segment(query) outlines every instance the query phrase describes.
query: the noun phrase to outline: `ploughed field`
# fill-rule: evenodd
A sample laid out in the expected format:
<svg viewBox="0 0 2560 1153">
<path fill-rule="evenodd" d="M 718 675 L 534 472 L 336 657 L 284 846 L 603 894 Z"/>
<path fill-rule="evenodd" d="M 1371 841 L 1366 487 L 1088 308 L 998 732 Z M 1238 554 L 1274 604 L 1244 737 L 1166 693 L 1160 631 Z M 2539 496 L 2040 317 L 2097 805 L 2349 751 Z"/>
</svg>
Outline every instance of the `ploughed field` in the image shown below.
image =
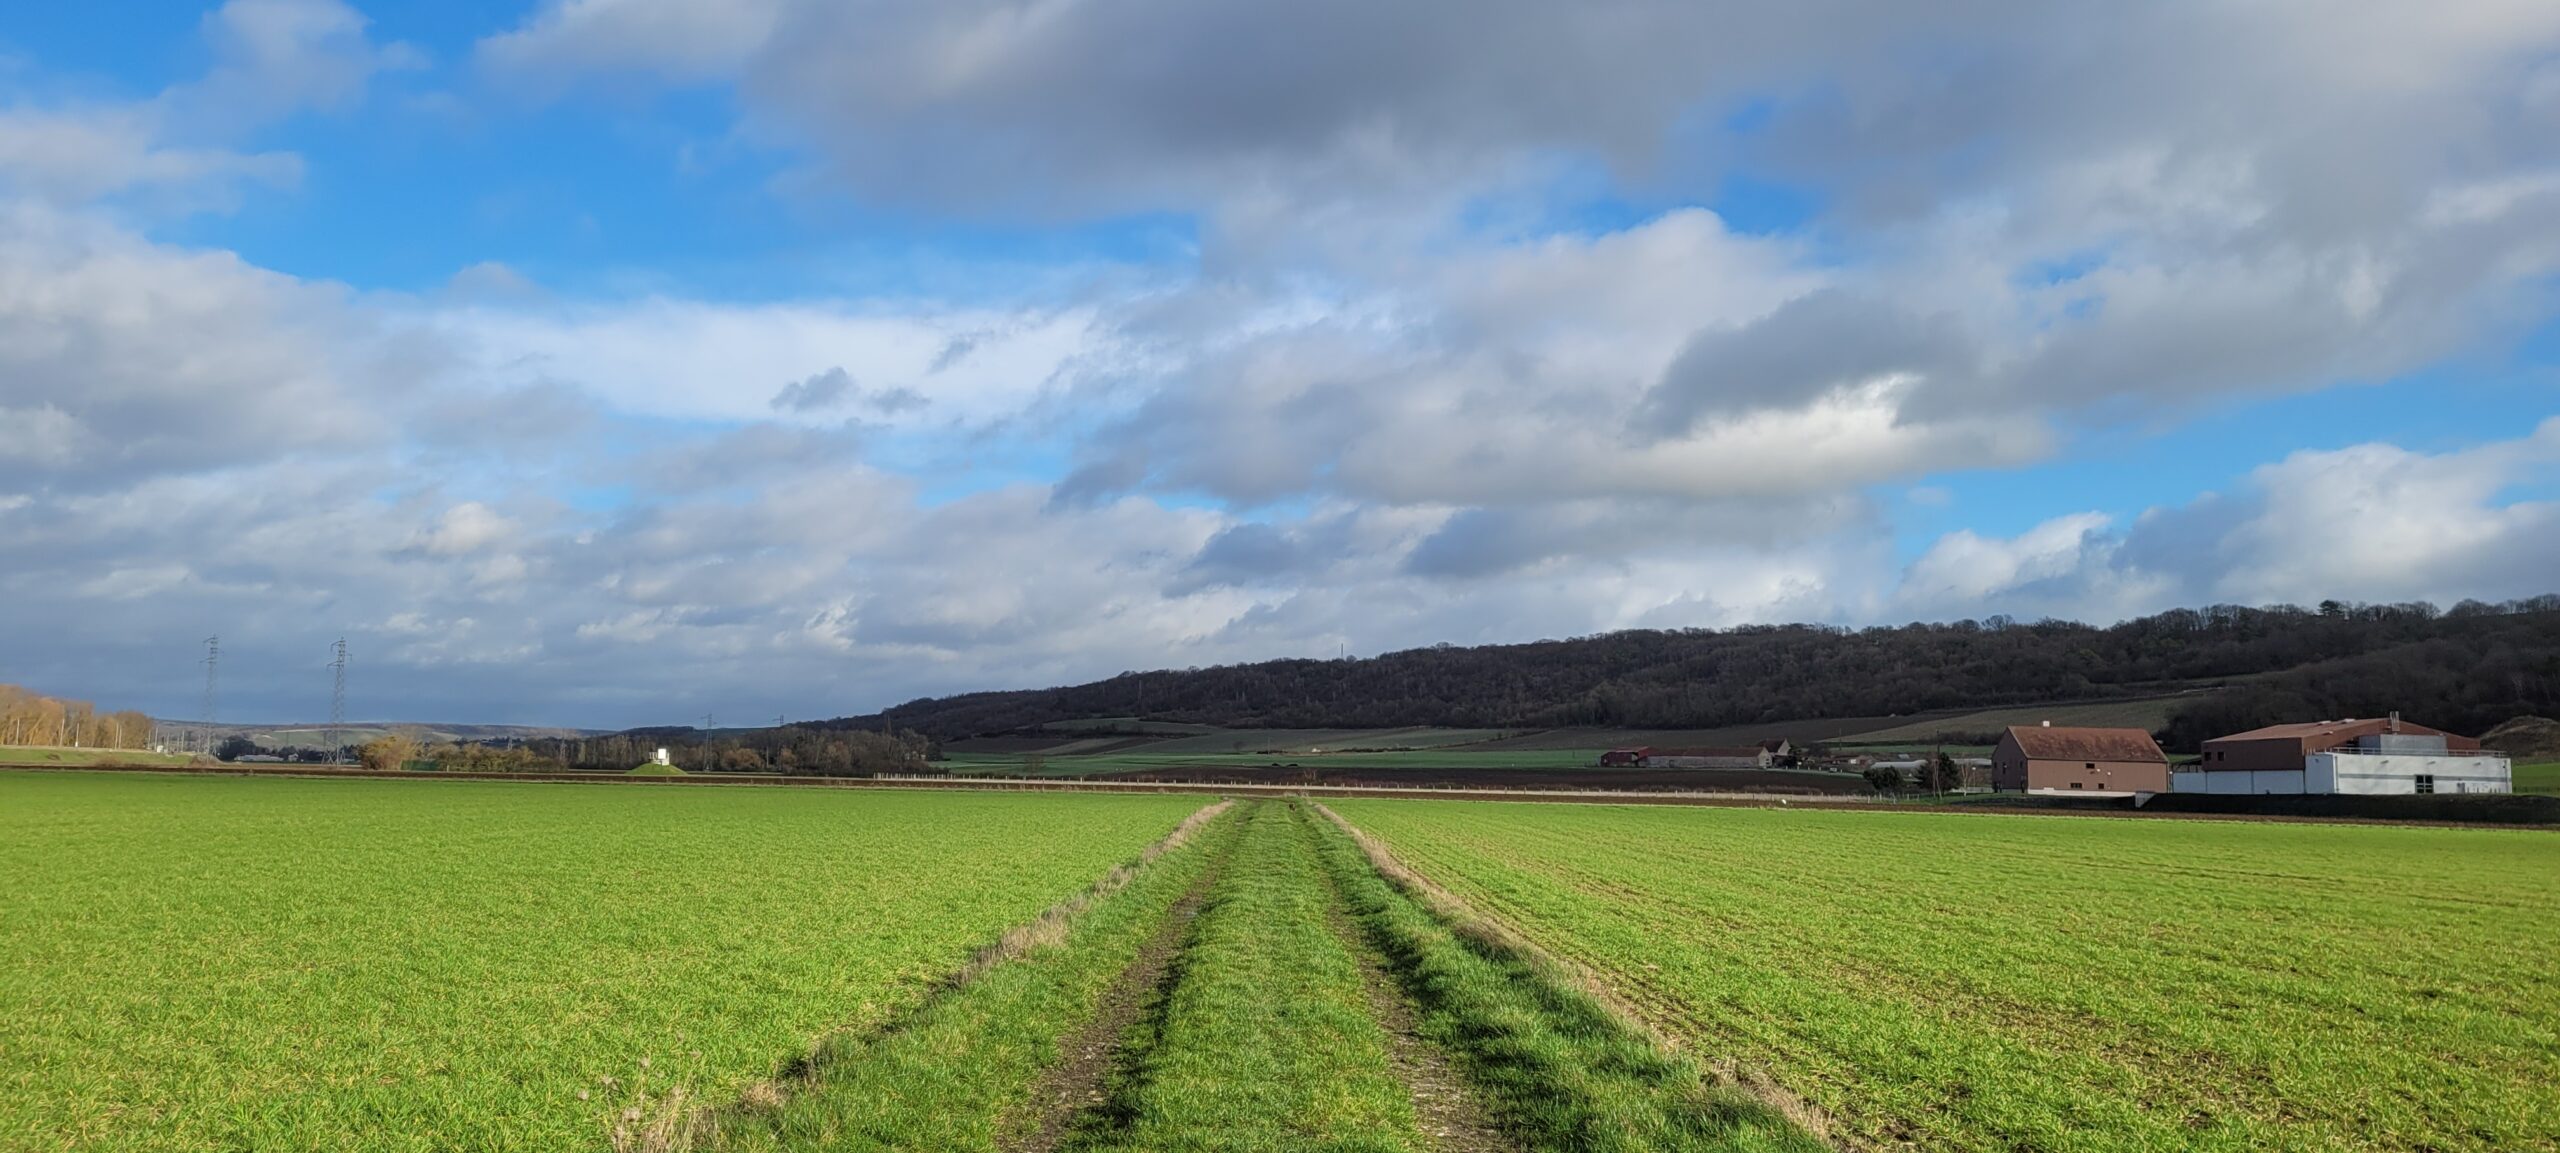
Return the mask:
<svg viewBox="0 0 2560 1153">
<path fill-rule="evenodd" d="M 1196 798 L 647 789 L 491 783 L 260 780 L 0 773 L 0 1149 L 552 1149 L 598 1147 L 628 1109 L 654 1118 L 678 1093 L 695 1101 L 733 1095 L 825 1030 L 860 1027 L 915 1003 L 977 947 L 1134 855 L 1199 806 Z"/>
<path fill-rule="evenodd" d="M 1490 917 L 1599 976 L 1639 1015 L 1700 1053 L 1764 1075 L 1829 1114 L 1832 1134 L 1846 1145 L 1963 1149 L 2556 1149 L 2560 1138 L 2560 838 L 2546 832 L 2269 823 L 1519 805 L 1358 799 L 1332 807 Z"/>
</svg>

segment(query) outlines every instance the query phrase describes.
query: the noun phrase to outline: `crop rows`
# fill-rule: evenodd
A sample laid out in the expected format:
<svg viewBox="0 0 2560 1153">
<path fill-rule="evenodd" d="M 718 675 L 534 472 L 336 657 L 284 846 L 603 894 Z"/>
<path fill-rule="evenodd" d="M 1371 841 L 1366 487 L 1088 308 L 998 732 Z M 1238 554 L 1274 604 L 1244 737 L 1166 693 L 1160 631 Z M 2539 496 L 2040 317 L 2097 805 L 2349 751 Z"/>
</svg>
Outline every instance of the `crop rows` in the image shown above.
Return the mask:
<svg viewBox="0 0 2560 1153">
<path fill-rule="evenodd" d="M 717 1118 L 702 1144 L 728 1150 L 988 1149 L 1116 1153 L 1133 1150 L 1322 1150 L 1346 1153 L 1493 1149 L 1758 1151 L 1804 1153 L 1822 1146 L 1754 1097 L 1710 1086 L 1699 1066 L 1663 1054 L 1592 1001 L 1506 946 L 1452 925 L 1376 872 L 1350 838 L 1300 803 L 1248 802 L 1079 921 L 1066 937 L 940 999 L 875 1037 L 835 1047 L 773 1100 L 743 1103 Z M 1106 1057 L 1070 1079 L 1096 1020 L 1111 1024 Z M 1116 1019 L 1109 1008 L 1132 974 L 1144 975 L 1143 1003 Z M 1148 924 L 1168 954 L 1148 963 Z"/>
<path fill-rule="evenodd" d="M 1215 804 L 1174 797 L 609 789 L 507 784 L 0 775 L 0 1145 L 0 1149 L 607 1148 L 636 1153 L 905 1149 L 1064 1153 L 1233 1149 L 1341 1151 L 1979 1149 L 2560 1149 L 2560 986 L 2547 951 L 2560 932 L 2560 839 L 2499 831 L 1923 814 L 1824 813 L 1372 800 Z"/>
<path fill-rule="evenodd" d="M 1409 862 L 1528 939 L 1598 973 L 1645 1017 L 1700 1052 L 1735 1061 L 1826 1110 L 1847 1143 L 1953 1149 L 2560 1149 L 2560 996 L 2560 841 L 2545 833 L 2293 824 L 1348 801 L 1334 806 Z"/>
<path fill-rule="evenodd" d="M 905 794 L 817 795 L 760 790 L 642 790 L 567 786 L 0 774 L 0 1149 L 560 1149 L 598 1146 L 628 1113 L 642 1123 L 692 1102 L 728 1099 L 822 1034 L 887 1019 L 920 1001 L 976 947 L 1078 889 L 1167 831 L 1198 802 L 1185 798 Z"/>
</svg>

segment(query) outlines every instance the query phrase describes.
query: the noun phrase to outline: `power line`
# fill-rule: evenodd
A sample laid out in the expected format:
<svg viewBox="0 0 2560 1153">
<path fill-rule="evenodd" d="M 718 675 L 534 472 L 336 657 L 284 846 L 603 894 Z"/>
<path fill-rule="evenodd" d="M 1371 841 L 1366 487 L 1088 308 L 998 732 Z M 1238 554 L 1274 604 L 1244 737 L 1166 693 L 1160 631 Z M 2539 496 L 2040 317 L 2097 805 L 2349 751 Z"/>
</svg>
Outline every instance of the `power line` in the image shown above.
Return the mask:
<svg viewBox="0 0 2560 1153">
<path fill-rule="evenodd" d="M 329 725 L 330 761 L 335 764 L 340 761 L 344 744 L 342 733 L 344 725 L 345 677 L 348 659 L 347 643 L 342 636 L 332 645 L 333 657 L 331 664 L 333 683 Z"/>
<path fill-rule="evenodd" d="M 206 675 L 201 714 L 203 752 L 213 752 L 213 728 L 216 723 L 218 694 L 218 664 L 220 652 L 219 637 L 215 635 L 205 639 L 206 655 L 203 659 Z"/>
</svg>

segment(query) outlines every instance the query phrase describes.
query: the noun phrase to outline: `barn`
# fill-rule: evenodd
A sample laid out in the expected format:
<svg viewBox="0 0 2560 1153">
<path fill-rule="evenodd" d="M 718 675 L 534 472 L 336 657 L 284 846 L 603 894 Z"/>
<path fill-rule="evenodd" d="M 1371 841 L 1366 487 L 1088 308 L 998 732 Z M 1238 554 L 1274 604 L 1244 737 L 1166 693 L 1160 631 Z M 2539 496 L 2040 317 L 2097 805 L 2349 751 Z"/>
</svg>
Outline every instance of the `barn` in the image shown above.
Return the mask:
<svg viewBox="0 0 2560 1153">
<path fill-rule="evenodd" d="M 2479 741 L 2400 719 L 2396 712 L 2385 718 L 2336 720 L 2275 725 L 2205 741 L 2200 763 L 2182 767 L 2173 777 L 2175 791 L 2227 795 L 2290 794 L 2409 795 L 2439 793 L 2511 793 L 2512 767 L 2506 756 L 2481 750 Z"/>
<path fill-rule="evenodd" d="M 1735 747 L 1656 748 L 1646 750 L 1639 763 L 1646 768 L 1700 769 L 1768 769 L 1771 763 L 1770 753 L 1759 745 Z"/>
<path fill-rule="evenodd" d="M 2166 758 L 2149 732 L 2135 728 L 2057 727 L 2046 725 L 2009 727 L 1993 752 L 1993 787 L 2004 790 L 2122 794 L 2169 791 L 2171 782 Z"/>
</svg>

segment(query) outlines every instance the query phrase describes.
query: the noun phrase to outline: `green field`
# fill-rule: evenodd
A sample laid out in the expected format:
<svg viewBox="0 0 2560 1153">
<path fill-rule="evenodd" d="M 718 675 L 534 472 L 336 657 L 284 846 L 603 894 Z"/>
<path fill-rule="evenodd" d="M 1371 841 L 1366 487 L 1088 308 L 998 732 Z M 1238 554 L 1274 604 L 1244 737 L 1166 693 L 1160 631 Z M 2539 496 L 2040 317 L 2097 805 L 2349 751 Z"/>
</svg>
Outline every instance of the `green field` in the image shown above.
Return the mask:
<svg viewBox="0 0 2560 1153">
<path fill-rule="evenodd" d="M 1359 800 L 1312 803 L 1089 795 L 19 773 L 0 778 L 0 1150 L 53 1149 L 1034 1150 L 1681 1150 L 1782 1153 L 1853 1149 L 2560 1150 L 2560 837 L 2548 832 L 2286 823 Z"/>
<path fill-rule="evenodd" d="M 100 765 L 185 765 L 193 759 L 190 754 L 163 754 L 140 750 L 75 749 L 47 747 L 0 746 L 0 766 L 69 767 Z"/>
<path fill-rule="evenodd" d="M 1345 801 L 1334 806 L 1419 868 L 1533 939 L 1599 972 L 1652 1020 L 1707 1053 L 1726 1055 L 1833 1113 L 1854 1144 L 1912 1142 L 1927 1149 L 2507 1149 L 2560 1147 L 2560 965 L 2560 838 L 2547 833 L 2249 823 Z"/>
<path fill-rule="evenodd" d="M 1205 907 L 1185 950 L 1180 980 L 1168 993 L 1159 1018 L 1133 1045 L 1119 1109 L 1101 1113 L 1068 1149 L 1133 1153 L 1182 1148 L 1297 1148 L 1390 1153 L 1424 1148 L 1410 1095 L 1389 1068 L 1389 1038 L 1371 1012 L 1361 967 L 1326 915 L 1334 900 L 1316 861 L 1302 814 L 1281 803 L 1253 804 L 1216 898 Z"/>
<path fill-rule="evenodd" d="M 0 773 L 0 1148 L 169 1149 L 598 1148 L 623 1111 L 726 1099 L 832 1030 L 864 1027 L 917 1002 L 980 944 L 1084 886 L 1199 808 L 1199 798 L 672 789 L 461 782 L 324 781 Z"/>
<path fill-rule="evenodd" d="M 763 1102 L 720 1110 L 696 1136 L 696 1146 L 745 1153 L 787 1150 L 1315 1150 L 1386 1153 L 1513 1148 L 1619 1153 L 1671 1149 L 1728 1153 L 1812 1153 L 1822 1146 L 1750 1095 L 1711 1086 L 1695 1063 L 1661 1053 L 1591 1000 L 1498 945 L 1443 923 L 1371 870 L 1350 838 L 1302 804 L 1245 801 L 1074 919 L 1053 945 L 1028 951 L 875 1035 L 831 1046 Z M 1109 1048 L 1108 1061 L 1081 1066 L 1060 1058 L 1091 1041 Z"/>
<path fill-rule="evenodd" d="M 2518 764 L 2513 767 L 2513 784 L 2516 792 L 2560 795 L 2560 762 L 2544 762 L 2535 764 Z"/>
</svg>

